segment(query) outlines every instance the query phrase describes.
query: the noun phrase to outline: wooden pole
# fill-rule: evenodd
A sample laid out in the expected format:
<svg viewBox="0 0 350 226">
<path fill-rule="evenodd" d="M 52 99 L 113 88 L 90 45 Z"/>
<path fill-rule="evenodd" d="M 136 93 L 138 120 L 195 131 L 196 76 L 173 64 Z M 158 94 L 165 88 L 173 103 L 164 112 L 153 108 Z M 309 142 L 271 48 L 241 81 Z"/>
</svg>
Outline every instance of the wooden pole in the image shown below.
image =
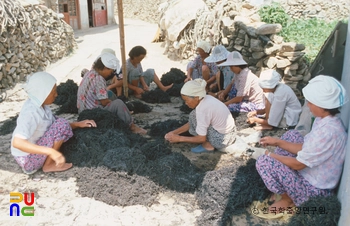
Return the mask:
<svg viewBox="0 0 350 226">
<path fill-rule="evenodd" d="M 122 61 L 122 65 L 123 83 L 124 93 L 125 97 L 128 97 L 128 78 L 127 80 L 128 74 L 126 64 L 125 46 L 124 29 L 123 9 L 123 4 L 122 0 L 117 0 L 118 10 L 119 27 L 120 39 L 120 45 Z"/>
</svg>

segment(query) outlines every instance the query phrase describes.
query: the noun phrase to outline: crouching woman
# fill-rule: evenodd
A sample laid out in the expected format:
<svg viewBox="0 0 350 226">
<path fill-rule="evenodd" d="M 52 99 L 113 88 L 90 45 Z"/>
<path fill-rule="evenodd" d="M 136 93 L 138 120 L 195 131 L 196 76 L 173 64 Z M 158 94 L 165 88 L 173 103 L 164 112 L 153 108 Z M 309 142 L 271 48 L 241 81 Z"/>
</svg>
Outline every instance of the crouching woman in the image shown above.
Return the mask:
<svg viewBox="0 0 350 226">
<path fill-rule="evenodd" d="M 206 95 L 206 91 L 205 89 L 207 84 L 205 80 L 201 79 L 196 79 L 186 82 L 181 90 L 181 96 L 187 106 L 193 109 L 189 116 L 189 122 L 177 129 L 166 134 L 165 139 L 172 143 L 182 142 L 195 143 L 200 145 L 191 149 L 192 152 L 197 153 L 214 151 L 214 149 L 222 149 L 234 143 L 236 138 L 236 129 L 235 122 L 230 112 L 224 103 L 209 95 Z M 179 135 L 187 131 L 194 136 L 190 137 Z"/>
</svg>

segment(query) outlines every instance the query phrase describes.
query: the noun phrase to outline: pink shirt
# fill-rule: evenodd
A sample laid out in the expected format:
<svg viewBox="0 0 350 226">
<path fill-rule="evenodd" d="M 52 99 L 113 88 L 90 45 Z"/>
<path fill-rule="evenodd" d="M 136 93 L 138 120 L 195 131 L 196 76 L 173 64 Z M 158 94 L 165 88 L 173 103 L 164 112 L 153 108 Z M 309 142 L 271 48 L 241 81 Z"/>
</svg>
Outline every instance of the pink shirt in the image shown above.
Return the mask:
<svg viewBox="0 0 350 226">
<path fill-rule="evenodd" d="M 301 175 L 311 184 L 316 187 L 322 189 L 331 189 L 335 188 L 340 178 L 345 157 L 345 147 L 347 138 L 347 134 L 341 120 L 336 116 L 328 116 L 324 118 L 316 118 L 313 124 L 312 130 L 305 137 L 303 146 L 301 151 L 298 152 L 297 160 L 307 166 L 305 169 L 300 170 Z"/>
<path fill-rule="evenodd" d="M 77 105 L 78 111 L 79 113 L 86 109 L 93 109 L 99 107 L 103 107 L 99 100 L 108 99 L 108 96 L 106 88 L 106 83 L 105 79 L 94 70 L 93 69 L 91 70 L 85 74 L 80 84 L 78 89 L 77 100 Z"/>
<path fill-rule="evenodd" d="M 235 79 L 234 83 L 237 90 L 237 97 L 245 97 L 242 99 L 256 104 L 260 104 L 263 103 L 263 92 L 260 86 L 259 87 L 259 82 L 258 77 L 254 74 L 247 68 L 245 68 L 237 75 L 236 75 L 234 79 Z"/>
</svg>

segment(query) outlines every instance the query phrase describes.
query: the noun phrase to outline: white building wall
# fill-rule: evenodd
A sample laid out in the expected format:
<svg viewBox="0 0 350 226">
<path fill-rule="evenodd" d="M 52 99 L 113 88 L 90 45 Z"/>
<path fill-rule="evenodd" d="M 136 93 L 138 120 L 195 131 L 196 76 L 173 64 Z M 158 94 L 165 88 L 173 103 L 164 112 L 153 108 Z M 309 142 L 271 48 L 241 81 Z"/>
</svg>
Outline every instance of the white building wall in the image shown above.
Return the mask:
<svg viewBox="0 0 350 226">
<path fill-rule="evenodd" d="M 88 1 L 86 0 L 81 0 L 79 1 L 80 7 L 80 16 L 81 28 L 79 29 L 85 29 L 89 28 L 89 24 L 88 7 Z"/>
<path fill-rule="evenodd" d="M 109 25 L 114 24 L 116 23 L 114 13 L 114 0 L 106 0 L 107 8 L 108 12 L 107 10 L 107 24 Z"/>
<path fill-rule="evenodd" d="M 340 187 L 338 193 L 338 198 L 341 203 L 341 215 L 340 219 L 338 223 L 339 226 L 350 226 L 350 216 L 349 212 L 350 208 L 350 135 L 349 131 L 350 125 L 350 102 L 342 107 L 341 112 L 341 117 L 345 125 L 348 130 L 348 139 L 346 149 L 346 154 L 344 166 L 343 173 L 341 180 Z M 350 38 L 350 29 L 349 18 L 348 22 L 348 26 L 346 44 L 344 59 L 344 64 L 343 69 L 342 78 L 341 82 L 347 91 L 348 97 L 350 97 Z"/>
</svg>

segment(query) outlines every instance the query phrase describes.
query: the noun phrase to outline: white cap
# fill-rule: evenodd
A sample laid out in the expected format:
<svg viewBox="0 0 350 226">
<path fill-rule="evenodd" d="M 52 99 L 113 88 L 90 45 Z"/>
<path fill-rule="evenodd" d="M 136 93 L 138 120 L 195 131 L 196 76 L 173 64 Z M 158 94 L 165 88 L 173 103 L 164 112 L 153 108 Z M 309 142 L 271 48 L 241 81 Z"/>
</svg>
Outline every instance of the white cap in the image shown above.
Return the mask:
<svg viewBox="0 0 350 226">
<path fill-rule="evenodd" d="M 209 53 L 211 49 L 211 47 L 210 43 L 209 43 L 205 41 L 199 41 L 197 44 L 197 48 L 201 48 L 204 52 Z"/>
<path fill-rule="evenodd" d="M 310 80 L 307 86 L 302 89 L 303 94 L 306 100 L 319 107 L 326 109 L 334 109 L 343 106 L 348 100 L 347 94 L 345 89 L 338 80 L 330 76 L 323 75 L 319 75 L 314 78 Z"/>
<path fill-rule="evenodd" d="M 217 45 L 219 46 L 215 46 L 212 51 L 210 56 L 206 58 L 205 59 L 204 61 L 208 63 L 215 63 L 221 61 L 226 60 L 228 55 L 230 52 L 222 45 Z"/>
<path fill-rule="evenodd" d="M 262 72 L 261 73 L 259 79 L 259 84 L 261 88 L 272 89 L 276 87 L 279 83 L 281 79 L 281 75 L 276 71 L 272 69 L 269 69 Z"/>
<path fill-rule="evenodd" d="M 43 103 L 52 90 L 57 81 L 55 77 L 50 74 L 46 72 L 37 72 L 32 75 L 27 77 L 27 81 L 24 87 L 24 89 L 33 103 L 38 107 L 40 107 Z"/>
<path fill-rule="evenodd" d="M 101 55 L 105 53 L 110 53 L 114 55 L 115 56 L 116 56 L 115 51 L 113 49 L 109 48 L 105 48 L 101 51 Z"/>
<path fill-rule="evenodd" d="M 102 54 L 101 55 L 101 60 L 105 67 L 110 68 L 108 69 L 113 69 L 118 71 L 120 68 L 119 60 L 116 57 L 116 56 L 110 53 L 104 53 Z"/>
<path fill-rule="evenodd" d="M 236 51 L 232 51 L 234 52 L 229 53 L 226 61 L 218 65 L 219 66 L 232 66 L 247 65 L 247 62 L 243 60 L 243 59 L 242 55 L 238 52 Z"/>
<path fill-rule="evenodd" d="M 181 90 L 181 94 L 183 95 L 197 97 L 195 96 L 204 97 L 206 96 L 206 89 L 205 89 L 207 84 L 206 81 L 200 78 L 196 78 L 198 79 L 191 80 L 185 83 L 182 88 Z"/>
</svg>

